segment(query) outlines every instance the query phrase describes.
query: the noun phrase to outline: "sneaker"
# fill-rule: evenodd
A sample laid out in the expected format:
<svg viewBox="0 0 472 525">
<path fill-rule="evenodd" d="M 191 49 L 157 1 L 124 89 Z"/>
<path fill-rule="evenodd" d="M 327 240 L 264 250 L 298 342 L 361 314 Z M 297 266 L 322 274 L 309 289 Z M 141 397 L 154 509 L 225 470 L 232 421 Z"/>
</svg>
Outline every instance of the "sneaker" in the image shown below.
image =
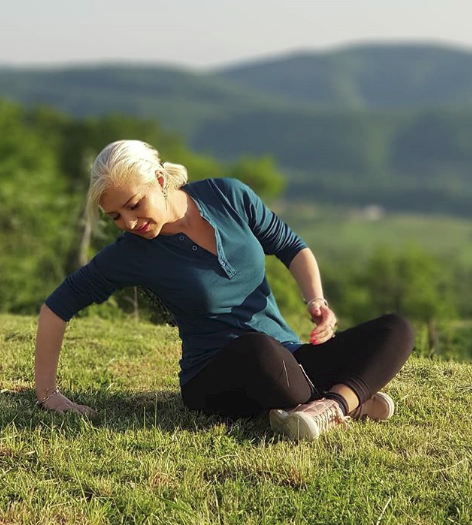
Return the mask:
<svg viewBox="0 0 472 525">
<path fill-rule="evenodd" d="M 348 415 L 354 420 L 369 418 L 375 421 L 388 420 L 393 416 L 395 409 L 395 405 L 393 399 L 388 395 L 382 392 L 378 392 Z"/>
<path fill-rule="evenodd" d="M 272 429 L 285 435 L 294 440 L 313 440 L 318 438 L 320 434 L 328 430 L 341 424 L 347 425 L 347 418 L 343 414 L 341 408 L 337 402 L 331 399 L 322 398 L 306 404 L 302 404 L 293 409 L 288 410 L 278 409 L 271 410 L 269 414 L 270 422 Z"/>
</svg>

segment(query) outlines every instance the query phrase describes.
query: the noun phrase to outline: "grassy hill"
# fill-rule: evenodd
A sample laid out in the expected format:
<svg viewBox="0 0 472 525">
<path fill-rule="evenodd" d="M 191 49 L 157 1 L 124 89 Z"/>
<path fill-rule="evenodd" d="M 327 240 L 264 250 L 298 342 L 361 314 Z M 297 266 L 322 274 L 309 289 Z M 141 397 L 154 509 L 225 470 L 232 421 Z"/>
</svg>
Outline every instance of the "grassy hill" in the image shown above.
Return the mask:
<svg viewBox="0 0 472 525">
<path fill-rule="evenodd" d="M 439 105 L 472 105 L 472 52 L 437 45 L 389 44 L 371 44 L 324 52 L 299 52 L 220 69 L 217 73 L 234 83 L 259 90 L 269 94 L 281 96 L 290 101 L 294 100 L 316 105 L 343 108 L 404 108 L 435 107 Z"/>
<path fill-rule="evenodd" d="M 83 117 L 119 113 L 147 119 L 156 118 L 168 128 L 189 135 L 202 120 L 213 117 L 223 118 L 236 112 L 241 108 L 252 109 L 263 107 L 275 107 L 280 104 L 287 105 L 280 97 L 267 95 L 251 89 L 234 85 L 222 78 L 218 78 L 194 71 L 156 66 L 95 64 L 97 65 L 46 69 L 10 69 L 0 72 L 0 96 L 19 102 L 27 106 L 42 104 L 48 105 L 78 117 Z"/>
<path fill-rule="evenodd" d="M 325 435 L 317 442 L 296 444 L 277 437 L 270 430 L 266 414 L 254 419 L 229 420 L 188 412 L 180 400 L 176 377 L 180 347 L 175 330 L 127 321 L 117 324 L 92 318 L 73 320 L 68 329 L 59 370 L 60 385 L 67 395 L 100 411 L 96 419 L 90 421 L 71 414 L 64 417 L 45 412 L 34 407 L 33 378 L 33 348 L 36 318 L 1 315 L 0 324 L 1 361 L 0 366 L 0 523 L 5 524 L 161 524 L 323 524 L 469 524 L 472 520 L 470 404 L 472 400 L 472 365 L 423 359 L 415 354 L 387 389 L 397 403 L 396 415 L 388 423 L 358 422 Z"/>
<path fill-rule="evenodd" d="M 241 155 L 271 155 L 283 169 L 289 181 L 288 198 L 309 198 L 313 201 L 356 206 L 379 204 L 391 210 L 404 210 L 471 215 L 472 182 L 470 167 L 472 160 L 472 108 L 415 111 L 381 112 L 322 110 L 290 110 L 278 108 L 273 110 L 243 111 L 226 119 L 210 119 L 201 125 L 194 135 L 191 143 L 196 149 L 226 160 L 233 160 Z"/>
<path fill-rule="evenodd" d="M 169 106 L 182 105 L 182 109 L 201 116 L 224 108 L 238 110 L 244 107 L 275 107 L 281 104 L 290 107 L 318 107 L 342 109 L 366 109 L 421 108 L 470 106 L 472 102 L 472 52 L 437 45 L 373 44 L 338 49 L 321 53 L 305 51 L 208 71 L 202 71 L 147 64 L 99 64 L 54 68 L 28 68 L 0 67 L 0 93 L 27 104 L 40 102 L 53 104 L 78 116 L 116 111 L 146 116 L 164 108 L 155 102 Z M 145 109 L 150 102 L 149 114 Z M 164 111 L 164 119 L 169 115 Z"/>
<path fill-rule="evenodd" d="M 401 250 L 410 245 L 415 245 L 443 260 L 452 260 L 472 266 L 472 224 L 470 220 L 441 215 L 412 213 L 389 213 L 383 214 L 381 210 L 367 208 L 359 209 L 306 204 L 302 201 L 292 205 L 286 202 L 276 203 L 273 208 L 310 246 L 321 259 L 327 263 L 339 257 L 348 258 L 347 254 L 351 254 L 361 264 L 374 248 L 381 246 L 388 246 L 396 250 Z"/>
<path fill-rule="evenodd" d="M 217 71 L 199 72 L 155 66 L 96 65 L 55 69 L 0 69 L 0 95 L 27 105 L 46 104 L 80 117 L 117 113 L 158 120 L 166 127 L 181 134 L 192 148 L 228 163 L 244 155 L 268 155 L 273 157 L 290 178 L 289 199 L 309 195 L 314 201 L 362 206 L 373 202 L 394 210 L 419 210 L 470 216 L 472 193 L 470 170 L 472 156 L 472 53 L 435 46 L 371 46 L 344 49 L 323 54 L 305 53 Z"/>
</svg>

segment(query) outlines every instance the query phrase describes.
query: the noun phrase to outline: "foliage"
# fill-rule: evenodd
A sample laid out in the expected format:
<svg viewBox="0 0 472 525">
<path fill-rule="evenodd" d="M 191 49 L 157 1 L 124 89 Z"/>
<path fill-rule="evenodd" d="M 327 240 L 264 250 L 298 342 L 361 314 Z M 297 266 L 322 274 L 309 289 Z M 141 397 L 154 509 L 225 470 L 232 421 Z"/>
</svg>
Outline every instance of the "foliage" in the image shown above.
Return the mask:
<svg viewBox="0 0 472 525">
<path fill-rule="evenodd" d="M 0 164 L 0 200 L 2 204 L 0 215 L 0 243 L 2 247 L 0 251 L 0 309 L 4 311 L 27 311 L 33 305 L 39 304 L 43 296 L 45 287 L 51 287 L 62 275 L 61 260 L 66 256 L 70 243 L 67 229 L 71 226 L 69 213 L 76 207 L 77 199 L 67 194 L 67 182 L 57 168 L 57 161 L 52 150 L 45 147 L 45 142 L 37 131 L 25 123 L 22 112 L 19 108 L 0 102 L 0 127 L 3 133 L 0 143 L 0 156 L 3 160 Z"/>
<path fill-rule="evenodd" d="M 0 143 L 0 198 L 2 205 L 0 212 L 0 268 L 0 311 L 33 313 L 65 276 L 79 267 L 83 259 L 82 242 L 85 224 L 83 218 L 84 201 L 89 179 L 89 167 L 93 159 L 107 143 L 123 138 L 138 138 L 158 147 L 165 160 L 185 164 L 190 174 L 190 180 L 230 175 L 236 177 L 240 175 L 263 196 L 275 194 L 282 184 L 280 175 L 269 158 L 243 160 L 238 164 L 226 167 L 210 157 L 190 152 L 175 134 L 166 132 L 154 121 L 136 119 L 120 115 L 109 115 L 101 118 L 73 119 L 44 107 L 39 107 L 29 111 L 0 100 L 0 128 L 2 132 Z M 120 311 L 136 312 L 135 290 L 118 292 L 114 301 L 102 307 L 91 309 L 108 318 L 112 315 L 120 316 Z M 94 238 L 85 256 L 85 261 L 105 245 L 114 240 L 118 232 L 109 220 L 99 236 Z M 140 298 L 142 315 L 149 316 L 152 309 Z"/>
<path fill-rule="evenodd" d="M 470 321 L 461 321 L 441 320 L 437 322 L 436 331 L 436 337 L 435 346 L 432 351 L 430 347 L 430 335 L 428 326 L 423 323 L 416 323 L 415 329 L 416 339 L 415 349 L 418 354 L 424 357 L 431 357 L 462 362 L 472 362 L 472 325 Z"/>
<path fill-rule="evenodd" d="M 363 283 L 369 291 L 369 301 L 378 312 L 395 311 L 401 313 L 410 318 L 427 322 L 439 318 L 453 318 L 456 314 L 449 280 L 451 276 L 443 273 L 442 268 L 437 260 L 417 247 L 412 246 L 398 254 L 384 245 L 378 248 L 371 256 L 365 267 Z"/>
<path fill-rule="evenodd" d="M 157 122 L 183 136 L 193 149 L 226 162 L 237 162 L 241 156 L 260 157 L 270 155 L 290 179 L 288 197 L 310 198 L 316 201 L 357 205 L 379 204 L 391 210 L 418 210 L 470 216 L 472 192 L 470 173 L 472 131 L 470 53 L 431 46 L 380 46 L 351 48 L 321 55 L 291 56 L 214 73 L 197 73 L 158 67 L 119 66 L 83 67 L 48 70 L 7 70 L 0 72 L 0 94 L 28 105 L 48 104 L 82 118 L 120 112 L 136 118 Z M 76 150 L 69 152 L 71 161 L 78 167 L 83 161 Z M 203 161 L 210 174 L 219 168 L 207 158 Z M 89 134 L 82 137 L 88 142 Z"/>
<path fill-rule="evenodd" d="M 431 212 L 444 212 L 456 215 L 470 216 L 471 210 L 472 187 L 469 174 L 470 152 L 467 147 L 471 140 L 472 113 L 469 107 L 459 110 L 445 109 L 432 111 L 426 110 L 413 112 L 404 110 L 394 113 L 375 113 L 364 111 L 315 110 L 289 110 L 282 108 L 242 111 L 229 119 L 214 119 L 206 123 L 191 142 L 199 149 L 211 152 L 220 158 L 232 159 L 242 150 L 248 155 L 262 155 L 269 152 L 290 180 L 288 195 L 290 199 L 304 200 L 309 196 L 312 202 L 323 203 L 327 202 L 355 206 L 377 204 L 391 210 L 410 210 Z"/>
<path fill-rule="evenodd" d="M 139 121 L 130 117 L 117 115 L 76 120 L 43 107 L 28 111 L 1 101 L 0 124 L 5 133 L 0 142 L 0 154 L 3 160 L 0 169 L 0 197 L 3 203 L 0 213 L 0 241 L 3 248 L 0 252 L 0 311 L 33 313 L 65 275 L 80 266 L 83 259 L 81 239 L 84 233 L 83 208 L 88 179 L 88 166 L 93 158 L 105 144 L 119 138 L 139 138 L 159 147 L 165 160 L 183 163 L 189 170 L 191 180 L 212 176 L 230 176 L 239 178 L 251 185 L 262 197 L 271 198 L 281 191 L 284 181 L 271 157 L 243 157 L 231 165 L 225 166 L 209 156 L 197 155 L 188 150 L 176 135 L 165 131 L 152 120 Z M 416 321 L 428 323 L 445 318 L 470 316 L 471 306 L 463 293 L 472 288 L 472 266 L 469 261 L 443 263 L 441 257 L 417 248 L 372 245 L 374 251 L 351 252 L 349 247 L 338 243 L 335 255 L 317 251 L 317 237 L 312 239 L 312 231 L 320 233 L 326 224 L 335 223 L 338 211 L 326 217 L 298 205 L 294 217 L 289 206 L 285 211 L 296 232 L 306 238 L 320 260 L 325 290 L 334 309 L 343 323 L 359 322 L 388 311 L 397 311 Z M 157 322 L 169 322 L 169 316 L 134 288 L 118 291 L 106 305 L 85 309 L 80 316 L 99 315 L 106 318 L 121 318 L 127 313 Z M 304 313 L 299 290 L 285 267 L 274 258 L 267 258 L 269 279 L 283 314 Z M 114 240 L 118 232 L 112 222 L 104 220 L 101 235 L 94 238 L 85 255 L 85 261 L 103 247 Z M 349 239 L 365 247 L 364 230 L 361 236 L 350 234 Z M 376 230 L 385 232 L 386 225 L 375 223 Z M 435 243 L 441 230 L 437 224 L 433 238 Z M 446 228 L 441 234 L 448 236 Z"/>
<path fill-rule="evenodd" d="M 472 80 L 472 54 L 468 51 L 435 45 L 389 44 L 352 46 L 327 52 L 302 52 L 224 68 L 219 71 L 220 75 L 234 84 L 263 92 L 270 96 L 282 97 L 287 101 L 302 101 L 307 105 L 327 106 L 345 108 L 435 107 L 445 105 L 469 105 L 472 101 L 470 87 Z"/>
<path fill-rule="evenodd" d="M 230 177 L 237 178 L 251 186 L 257 194 L 270 199 L 278 196 L 283 190 L 285 186 L 285 178 L 277 169 L 275 162 L 271 157 L 267 156 L 261 158 L 245 156 L 231 166 L 228 173 Z"/>
</svg>

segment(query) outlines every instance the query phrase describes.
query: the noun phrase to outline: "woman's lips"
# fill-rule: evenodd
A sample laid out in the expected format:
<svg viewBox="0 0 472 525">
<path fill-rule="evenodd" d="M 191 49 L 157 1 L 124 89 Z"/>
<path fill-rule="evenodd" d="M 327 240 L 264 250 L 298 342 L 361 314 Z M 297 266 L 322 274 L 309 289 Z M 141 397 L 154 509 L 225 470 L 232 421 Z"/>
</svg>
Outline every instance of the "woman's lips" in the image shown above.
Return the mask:
<svg viewBox="0 0 472 525">
<path fill-rule="evenodd" d="M 133 231 L 137 232 L 142 233 L 144 232 L 147 232 L 150 226 L 150 224 L 151 223 L 147 222 L 140 228 Z"/>
</svg>

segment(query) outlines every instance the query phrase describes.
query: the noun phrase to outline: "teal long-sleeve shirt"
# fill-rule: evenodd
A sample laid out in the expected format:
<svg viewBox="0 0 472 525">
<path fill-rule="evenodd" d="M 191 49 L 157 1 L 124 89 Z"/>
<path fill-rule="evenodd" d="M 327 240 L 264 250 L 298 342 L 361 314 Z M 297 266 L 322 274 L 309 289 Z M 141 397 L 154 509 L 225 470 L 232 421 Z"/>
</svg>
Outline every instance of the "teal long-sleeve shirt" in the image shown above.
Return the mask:
<svg viewBox="0 0 472 525">
<path fill-rule="evenodd" d="M 283 319 L 266 279 L 264 254 L 275 255 L 288 267 L 295 255 L 307 245 L 281 220 L 276 216 L 248 186 L 235 179 L 223 178 L 192 182 L 180 188 L 194 200 L 202 217 L 215 229 L 217 256 L 196 244 L 183 233 L 172 235 L 161 235 L 149 240 L 125 231 L 115 242 L 105 247 L 86 265 L 70 275 L 46 300 L 47 307 L 67 322 L 75 313 L 92 303 L 102 303 L 117 289 L 129 286 L 144 286 L 153 292 L 173 314 L 182 340 L 182 357 L 180 361 L 180 385 L 185 384 L 207 365 L 223 346 L 245 333 L 254 331 L 272 336 L 293 352 L 301 345 L 299 339 Z"/>
</svg>

